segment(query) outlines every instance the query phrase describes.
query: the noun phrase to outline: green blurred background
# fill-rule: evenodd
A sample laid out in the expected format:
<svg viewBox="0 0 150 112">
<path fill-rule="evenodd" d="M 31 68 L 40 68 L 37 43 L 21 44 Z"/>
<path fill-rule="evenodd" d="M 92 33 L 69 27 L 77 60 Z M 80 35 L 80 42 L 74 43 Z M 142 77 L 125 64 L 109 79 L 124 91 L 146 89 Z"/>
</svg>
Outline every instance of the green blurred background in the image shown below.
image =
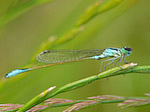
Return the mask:
<svg viewBox="0 0 150 112">
<path fill-rule="evenodd" d="M 5 79 L 4 75 L 14 69 L 23 67 L 24 65 L 28 64 L 32 57 L 39 47 L 43 41 L 46 41 L 51 35 L 57 36 L 61 35 L 72 27 L 82 14 L 88 6 L 97 0 L 53 0 L 55 1 L 39 6 L 35 7 L 28 11 L 23 14 L 7 24 L 0 29 L 0 68 L 1 80 L 0 99 L 0 103 L 15 103 L 20 104 L 25 103 L 38 94 L 49 87 L 55 85 L 59 87 L 71 82 L 93 75 L 99 72 L 100 66 L 100 61 L 85 61 L 77 62 L 54 66 L 37 70 L 20 75 L 10 79 Z M 120 48 L 124 46 L 130 47 L 133 49 L 133 53 L 126 59 L 129 61 L 138 63 L 138 65 L 150 65 L 150 44 L 150 0 L 140 0 L 130 8 L 128 8 L 121 12 L 122 8 L 124 10 L 123 3 L 117 7 L 109 11 L 99 15 L 87 23 L 84 27 L 84 31 L 77 35 L 76 38 L 68 42 L 58 46 L 56 46 L 52 49 L 103 49 L 109 47 L 115 47 Z M 84 99 L 90 96 L 101 95 L 135 96 L 144 96 L 144 93 L 150 92 L 149 84 L 150 84 L 150 74 L 129 74 L 125 76 L 116 76 L 108 79 L 99 80 L 81 88 L 58 95 L 54 98 L 80 99 Z M 116 106 L 116 104 L 102 104 L 86 109 L 80 111 L 83 112 L 130 112 L 147 112 L 150 110 L 149 106 L 134 108 L 121 109 L 121 108 Z M 0 0 L 0 16 L 4 15 L 10 6 L 15 0 Z M 60 108 L 54 108 L 46 111 L 56 112 L 60 112 L 67 107 L 62 107 Z M 19 2 L 18 6 L 24 3 Z M 114 66 L 109 66 L 110 68 Z"/>
</svg>

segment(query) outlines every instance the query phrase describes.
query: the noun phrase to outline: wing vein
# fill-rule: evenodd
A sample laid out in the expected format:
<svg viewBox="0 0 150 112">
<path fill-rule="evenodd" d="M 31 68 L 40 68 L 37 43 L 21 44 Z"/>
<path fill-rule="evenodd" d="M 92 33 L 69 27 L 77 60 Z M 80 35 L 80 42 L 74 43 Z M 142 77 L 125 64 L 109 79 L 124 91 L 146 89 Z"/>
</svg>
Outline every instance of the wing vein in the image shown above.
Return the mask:
<svg viewBox="0 0 150 112">
<path fill-rule="evenodd" d="M 103 54 L 101 53 L 105 50 L 97 49 L 93 49 L 89 50 L 46 50 L 42 52 L 36 57 L 37 61 L 44 63 L 52 64 L 57 63 L 67 62 L 72 61 L 77 61 L 83 59 L 88 59 L 86 58 L 91 57 L 93 56 Z"/>
</svg>

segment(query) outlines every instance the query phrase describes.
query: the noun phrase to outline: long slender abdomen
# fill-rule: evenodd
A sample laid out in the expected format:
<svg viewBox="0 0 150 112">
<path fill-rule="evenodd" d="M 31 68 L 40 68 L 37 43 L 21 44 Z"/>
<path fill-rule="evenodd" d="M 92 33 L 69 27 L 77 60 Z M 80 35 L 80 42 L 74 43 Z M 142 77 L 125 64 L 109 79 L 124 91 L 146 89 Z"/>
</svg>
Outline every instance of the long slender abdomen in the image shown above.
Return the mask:
<svg viewBox="0 0 150 112">
<path fill-rule="evenodd" d="M 6 78 L 9 78 L 17 75 L 21 73 L 26 72 L 30 70 L 30 68 L 27 68 L 23 69 L 18 69 L 14 70 L 11 72 L 5 75 Z"/>
</svg>

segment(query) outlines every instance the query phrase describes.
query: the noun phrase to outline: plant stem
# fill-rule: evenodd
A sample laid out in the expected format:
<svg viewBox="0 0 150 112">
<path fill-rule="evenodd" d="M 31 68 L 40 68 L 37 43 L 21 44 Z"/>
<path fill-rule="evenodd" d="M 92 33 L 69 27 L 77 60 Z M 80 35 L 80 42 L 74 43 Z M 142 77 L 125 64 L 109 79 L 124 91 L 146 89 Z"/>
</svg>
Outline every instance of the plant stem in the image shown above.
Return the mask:
<svg viewBox="0 0 150 112">
<path fill-rule="evenodd" d="M 127 64 L 117 67 L 111 69 L 104 72 L 100 73 L 96 75 L 91 76 L 77 81 L 67 84 L 59 88 L 54 92 L 49 92 L 45 95 L 47 96 L 41 97 L 43 98 L 39 97 L 39 95 L 35 97 L 28 102 L 21 108 L 20 108 L 18 112 L 23 112 L 27 110 L 40 103 L 41 103 L 47 99 L 51 98 L 57 95 L 58 94 L 68 91 L 84 86 L 96 80 L 108 77 L 113 76 L 119 71 L 121 71 L 125 70 L 129 68 L 129 70 L 132 69 L 131 67 L 138 65 L 134 63 L 131 63 Z M 128 72 L 122 72 L 125 73 L 130 73 Z M 118 75 L 117 73 L 116 75 Z"/>
</svg>

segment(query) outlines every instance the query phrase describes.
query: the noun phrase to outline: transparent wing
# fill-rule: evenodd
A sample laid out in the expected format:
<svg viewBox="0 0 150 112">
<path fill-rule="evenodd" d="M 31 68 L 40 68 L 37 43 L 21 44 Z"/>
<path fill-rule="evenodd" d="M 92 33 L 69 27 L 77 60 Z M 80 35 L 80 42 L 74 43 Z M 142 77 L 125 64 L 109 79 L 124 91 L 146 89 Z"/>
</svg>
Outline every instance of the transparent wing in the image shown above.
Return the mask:
<svg viewBox="0 0 150 112">
<path fill-rule="evenodd" d="M 51 64 L 58 63 L 62 63 L 66 62 L 77 61 L 83 59 L 88 59 L 86 58 L 91 57 L 93 56 L 103 54 L 101 53 L 105 50 L 96 49 L 93 49 L 89 50 L 46 50 L 40 53 L 36 58 L 39 62 L 47 63 Z"/>
</svg>

